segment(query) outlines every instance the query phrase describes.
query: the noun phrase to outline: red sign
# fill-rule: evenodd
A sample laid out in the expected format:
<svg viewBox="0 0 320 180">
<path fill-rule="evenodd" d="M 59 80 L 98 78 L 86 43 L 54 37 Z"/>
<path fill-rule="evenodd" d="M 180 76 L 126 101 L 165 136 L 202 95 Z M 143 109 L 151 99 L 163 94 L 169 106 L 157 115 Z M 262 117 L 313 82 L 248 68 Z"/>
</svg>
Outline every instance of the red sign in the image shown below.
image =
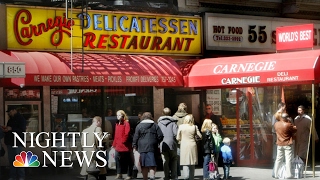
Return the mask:
<svg viewBox="0 0 320 180">
<path fill-rule="evenodd" d="M 218 58 L 209 58 L 196 61 L 193 65 L 187 64 L 181 64 L 182 70 L 184 77 L 186 87 L 214 87 L 245 86 L 273 84 L 309 82 L 313 81 L 316 82 L 320 80 L 320 65 L 317 61 L 320 55 L 320 50 L 311 50 L 307 51 L 302 51 L 283 53 L 270 54 L 246 56 L 242 56 Z"/>
<path fill-rule="evenodd" d="M 276 50 L 286 50 L 291 49 L 308 48 L 312 48 L 313 46 L 313 33 L 314 25 L 312 24 L 306 24 L 302 25 L 292 26 L 288 26 L 280 27 L 276 28 Z"/>
</svg>

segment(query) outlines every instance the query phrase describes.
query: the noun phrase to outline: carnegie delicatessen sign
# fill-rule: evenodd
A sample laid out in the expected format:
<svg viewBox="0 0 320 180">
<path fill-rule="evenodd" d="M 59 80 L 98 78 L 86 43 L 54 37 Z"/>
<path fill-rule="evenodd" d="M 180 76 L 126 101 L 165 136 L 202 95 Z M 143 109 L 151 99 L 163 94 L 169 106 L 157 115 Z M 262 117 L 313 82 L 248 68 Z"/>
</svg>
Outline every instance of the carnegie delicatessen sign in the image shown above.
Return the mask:
<svg viewBox="0 0 320 180">
<path fill-rule="evenodd" d="M 128 14 L 104 11 L 90 11 L 86 14 L 76 10 L 66 15 L 65 9 L 47 9 L 16 7 L 9 7 L 7 9 L 7 33 L 8 49 L 48 50 L 59 50 L 70 51 L 71 47 L 75 51 L 80 51 L 83 45 L 85 51 L 121 53 L 171 54 L 198 55 L 202 54 L 201 23 L 201 17 L 169 16 L 154 14 Z M 80 19 L 84 19 L 83 23 Z"/>
</svg>

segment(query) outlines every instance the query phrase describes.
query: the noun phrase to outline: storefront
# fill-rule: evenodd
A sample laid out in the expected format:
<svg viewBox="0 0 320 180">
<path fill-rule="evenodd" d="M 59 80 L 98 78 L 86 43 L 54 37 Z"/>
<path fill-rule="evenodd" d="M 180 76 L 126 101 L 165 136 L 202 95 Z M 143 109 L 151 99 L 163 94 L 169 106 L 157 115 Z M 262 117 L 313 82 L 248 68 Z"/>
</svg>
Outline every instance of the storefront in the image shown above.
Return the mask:
<svg viewBox="0 0 320 180">
<path fill-rule="evenodd" d="M 122 108 L 133 122 L 137 121 L 139 112 L 151 111 L 156 119 L 160 116 L 164 105 L 164 88 L 183 87 L 183 79 L 178 65 L 175 61 L 176 57 L 202 56 L 202 23 L 200 17 L 177 16 L 139 13 L 94 11 L 82 14 L 81 10 L 65 11 L 65 9 L 41 8 L 1 5 L 0 9 L 6 12 L 5 20 L 1 30 L 5 32 L 0 35 L 7 42 L 6 46 L 1 45 L 1 52 L 25 64 L 25 78 L 17 80 L 11 79 L 1 79 L 1 89 L 4 98 L 1 102 L 4 108 L 11 105 L 18 106 L 21 113 L 25 114 L 28 124 L 27 130 L 31 132 L 76 132 L 81 131 L 89 124 L 92 117 L 97 115 L 103 117 L 104 129 L 112 133 L 113 129 L 109 128 L 116 119 L 115 112 Z M 0 124 L 5 124 L 8 117 L 3 113 L 4 121 Z"/>
<path fill-rule="evenodd" d="M 318 60 L 320 54 L 320 50 L 310 50 L 308 51 L 303 51 L 271 54 L 204 59 L 180 64 L 183 67 L 187 67 L 184 72 L 184 76 L 185 86 L 206 90 L 207 94 L 207 102 L 213 105 L 215 113 L 219 116 L 224 127 L 221 132 L 223 135 L 232 139 L 232 145 L 237 166 L 260 166 L 272 164 L 272 149 L 273 145 L 272 134 L 272 116 L 276 112 L 278 103 L 281 102 L 282 87 L 295 87 L 299 86 L 308 87 L 320 81 L 320 66 Z M 309 114 L 314 114 L 311 106 L 309 110 Z M 309 93 L 312 94 L 311 87 Z"/>
</svg>

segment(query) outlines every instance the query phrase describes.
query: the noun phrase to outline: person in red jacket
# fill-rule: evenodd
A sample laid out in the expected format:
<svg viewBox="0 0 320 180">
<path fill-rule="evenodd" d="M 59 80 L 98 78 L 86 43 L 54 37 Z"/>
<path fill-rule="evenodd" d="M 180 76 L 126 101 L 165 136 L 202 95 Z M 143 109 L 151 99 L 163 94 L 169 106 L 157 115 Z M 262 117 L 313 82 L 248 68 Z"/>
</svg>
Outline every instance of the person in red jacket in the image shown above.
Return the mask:
<svg viewBox="0 0 320 180">
<path fill-rule="evenodd" d="M 123 110 L 118 110 L 116 114 L 118 120 L 115 127 L 115 133 L 114 140 L 112 145 L 115 150 L 115 154 L 116 168 L 117 174 L 116 179 L 122 179 L 122 175 L 123 173 L 127 173 L 127 177 L 124 179 L 128 180 L 131 179 L 133 167 L 133 161 L 131 153 L 132 153 L 132 142 L 130 139 L 130 126 L 128 118 L 126 114 Z"/>
</svg>

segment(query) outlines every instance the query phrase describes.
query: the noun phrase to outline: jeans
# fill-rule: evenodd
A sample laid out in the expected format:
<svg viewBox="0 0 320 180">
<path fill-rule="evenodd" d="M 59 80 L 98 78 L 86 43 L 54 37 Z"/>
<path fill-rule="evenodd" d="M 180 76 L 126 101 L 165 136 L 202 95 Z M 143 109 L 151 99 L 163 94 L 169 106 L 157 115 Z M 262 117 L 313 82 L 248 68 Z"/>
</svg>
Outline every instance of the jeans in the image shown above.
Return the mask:
<svg viewBox="0 0 320 180">
<path fill-rule="evenodd" d="M 194 178 L 195 169 L 195 165 L 183 165 L 183 167 L 184 179 L 193 180 Z"/>
<path fill-rule="evenodd" d="M 203 157 L 204 161 L 203 162 L 203 178 L 209 178 L 209 163 L 211 159 L 211 154 L 205 154 Z"/>
<path fill-rule="evenodd" d="M 177 159 L 178 161 L 177 151 L 175 150 L 167 150 L 169 151 L 162 152 L 163 167 L 165 177 L 164 178 L 165 180 L 169 180 L 170 178 L 170 171 L 171 173 L 171 179 L 175 179 L 178 178 L 177 173 Z"/>
<path fill-rule="evenodd" d="M 181 176 L 181 172 L 180 159 L 180 144 L 177 148 L 177 176 Z"/>
<path fill-rule="evenodd" d="M 16 179 L 18 177 L 24 179 L 25 177 L 25 168 L 20 168 L 22 167 L 17 168 L 13 166 L 13 162 L 15 161 L 15 156 L 21 153 L 22 149 L 22 146 L 19 146 L 15 148 L 9 145 L 7 146 L 8 152 L 8 157 L 10 169 L 10 178 Z"/>
<path fill-rule="evenodd" d="M 225 179 L 229 179 L 230 167 L 230 163 L 223 163 L 224 178 Z"/>
<path fill-rule="evenodd" d="M 133 156 L 132 152 L 119 152 L 115 151 L 115 155 L 116 167 L 117 174 L 120 174 L 127 173 L 127 176 L 132 176 L 133 166 Z"/>
<path fill-rule="evenodd" d="M 292 152 L 292 147 L 291 145 L 289 146 L 278 146 L 277 149 L 277 154 L 274 166 L 274 173 L 277 177 L 279 168 L 281 161 L 282 163 L 285 158 L 286 168 L 286 176 L 287 178 L 292 177 L 291 170 Z"/>
</svg>

